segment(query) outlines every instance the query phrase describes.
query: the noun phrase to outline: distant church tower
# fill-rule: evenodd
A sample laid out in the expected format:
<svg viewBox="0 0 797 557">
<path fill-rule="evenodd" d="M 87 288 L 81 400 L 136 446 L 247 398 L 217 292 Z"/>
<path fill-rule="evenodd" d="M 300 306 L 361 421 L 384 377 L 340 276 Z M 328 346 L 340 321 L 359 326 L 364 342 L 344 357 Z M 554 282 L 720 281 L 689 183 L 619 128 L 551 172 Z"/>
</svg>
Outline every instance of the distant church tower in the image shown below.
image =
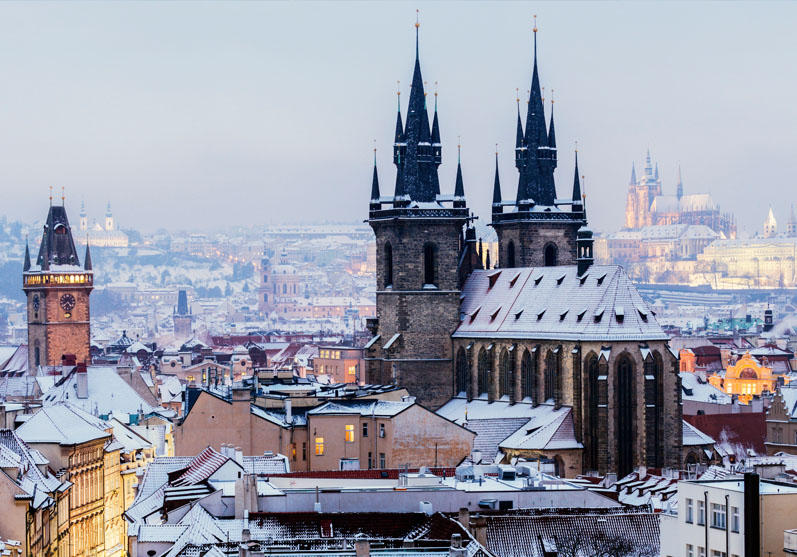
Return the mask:
<svg viewBox="0 0 797 557">
<path fill-rule="evenodd" d="M 85 202 L 81 200 L 80 221 L 80 231 L 85 234 L 88 230 L 88 216 L 85 207 Z"/>
<path fill-rule="evenodd" d="M 115 224 L 113 216 L 111 211 L 111 207 L 110 202 L 108 202 L 105 217 L 105 230 L 109 232 L 115 230 Z"/>
<path fill-rule="evenodd" d="M 258 311 L 263 314 L 268 314 L 272 312 L 274 308 L 275 297 L 274 292 L 273 281 L 271 275 L 271 265 L 268 250 L 264 246 L 259 268 L 260 273 L 258 291 Z"/>
<path fill-rule="evenodd" d="M 795 215 L 795 209 L 793 204 L 790 210 L 790 215 L 789 220 L 787 224 L 787 236 L 793 238 L 797 237 L 797 215 Z"/>
<path fill-rule="evenodd" d="M 632 171 L 627 194 L 625 228 L 633 230 L 654 224 L 652 220 L 651 206 L 655 198 L 662 194 L 662 186 L 657 163 L 654 170 L 649 149 L 646 156 L 642 177 L 638 181 L 634 164 L 632 162 Z M 679 168 L 678 201 L 683 195 L 683 186 L 681 182 Z"/>
<path fill-rule="evenodd" d="M 441 162 L 441 145 L 436 100 L 433 120 L 430 128 L 418 50 L 418 26 L 416 22 L 416 56 L 406 119 L 403 123 L 399 104 L 393 149 L 393 162 L 397 169 L 394 196 L 382 197 L 375 163 L 371 187 L 369 221 L 376 238 L 377 276 L 377 319 L 368 323 L 373 336 L 365 349 L 367 383 L 397 384 L 408 389 L 421 402 L 436 409 L 453 395 L 453 367 L 450 336 L 459 323 L 460 288 L 466 275 L 478 261 L 469 251 L 476 243 L 472 229 L 464 230 L 469 220 L 460 165 L 458 169 L 454 196 L 441 196 L 437 170 Z"/>
<path fill-rule="evenodd" d="M 577 255 L 577 231 L 587 223 L 580 189 L 573 192 L 571 199 L 557 200 L 554 175 L 557 164 L 557 153 L 552 100 L 550 126 L 546 124 L 537 63 L 536 44 L 536 23 L 534 30 L 534 56 L 532 80 L 524 131 L 518 103 L 515 156 L 515 165 L 519 173 L 517 195 L 513 203 L 503 201 L 497 176 L 494 187 L 491 225 L 497 233 L 499 249 L 498 263 L 501 268 L 567 265 L 576 264 Z"/>
<path fill-rule="evenodd" d="M 777 232 L 777 222 L 774 216 L 773 210 L 771 206 L 770 206 L 768 214 L 763 226 L 763 236 L 766 238 L 771 238 L 776 236 Z"/>
<path fill-rule="evenodd" d="M 188 303 L 186 290 L 180 289 L 178 292 L 178 302 L 173 314 L 173 320 L 174 336 L 179 339 L 189 339 L 192 335 L 192 325 L 193 317 Z"/>
<path fill-rule="evenodd" d="M 51 205 L 43 232 L 41 244 L 36 262 L 32 264 L 28 245 L 26 249 L 23 270 L 23 289 L 27 299 L 29 367 L 34 370 L 37 366 L 50 366 L 61 365 L 65 355 L 74 355 L 77 362 L 89 362 L 90 328 L 90 308 L 89 299 L 93 286 L 92 264 L 88 244 L 86 248 L 84 264 L 81 268 L 64 205 Z"/>
</svg>

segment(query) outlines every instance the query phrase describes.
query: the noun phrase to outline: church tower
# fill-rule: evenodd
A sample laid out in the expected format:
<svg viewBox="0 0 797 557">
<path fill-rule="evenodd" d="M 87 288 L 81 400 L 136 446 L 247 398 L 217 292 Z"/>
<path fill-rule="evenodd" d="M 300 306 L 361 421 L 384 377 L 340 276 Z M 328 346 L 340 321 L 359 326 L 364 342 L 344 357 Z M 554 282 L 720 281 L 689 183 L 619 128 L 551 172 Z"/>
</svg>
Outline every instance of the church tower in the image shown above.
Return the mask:
<svg viewBox="0 0 797 557">
<path fill-rule="evenodd" d="M 90 252 L 87 244 L 83 267 L 80 264 L 65 207 L 51 204 L 43 233 L 39 252 L 35 264 L 31 263 L 30 253 L 27 245 L 23 269 L 23 289 L 27 298 L 29 366 L 32 370 L 39 366 L 61 366 L 66 355 L 73 355 L 77 362 L 89 362 L 90 326 L 90 310 L 89 297 L 94 284 Z"/>
<path fill-rule="evenodd" d="M 467 253 L 475 243 L 464 230 L 469 220 L 460 165 L 457 174 L 454 195 L 441 196 L 437 170 L 442 161 L 436 97 L 432 124 L 430 128 L 418 48 L 418 26 L 416 22 L 416 56 L 406 119 L 402 122 L 400 94 L 393 150 L 393 162 L 397 169 L 394 195 L 382 197 L 375 163 L 372 179 L 368 221 L 375 234 L 377 260 L 376 319 L 369 322 L 372 338 L 366 347 L 366 382 L 378 384 L 396 384 L 406 388 L 423 403 L 433 408 L 440 407 L 453 393 L 453 368 L 450 336 L 459 322 L 460 288 L 468 271 L 476 259 Z"/>
<path fill-rule="evenodd" d="M 537 62 L 536 23 L 534 30 L 534 57 L 531 87 L 524 129 L 518 104 L 515 156 L 515 165 L 519 174 L 517 193 L 515 201 L 505 201 L 500 198 L 500 191 L 494 186 L 492 224 L 498 236 L 500 268 L 566 265 L 576 264 L 577 256 L 577 230 L 587 222 L 580 192 L 569 199 L 557 199 L 554 172 L 557 166 L 557 151 L 552 100 L 550 123 L 546 126 L 544 107 Z"/>
<path fill-rule="evenodd" d="M 108 202 L 105 217 L 105 230 L 109 232 L 115 230 L 115 224 L 114 219 L 112 214 L 110 202 Z"/>
</svg>

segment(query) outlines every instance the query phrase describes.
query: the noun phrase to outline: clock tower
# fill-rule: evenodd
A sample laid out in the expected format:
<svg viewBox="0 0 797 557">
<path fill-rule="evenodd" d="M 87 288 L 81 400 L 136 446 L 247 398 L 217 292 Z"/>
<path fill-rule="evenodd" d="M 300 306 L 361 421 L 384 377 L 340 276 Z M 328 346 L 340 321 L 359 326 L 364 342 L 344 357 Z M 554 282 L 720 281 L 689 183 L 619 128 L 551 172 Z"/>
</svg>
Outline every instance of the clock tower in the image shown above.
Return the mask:
<svg viewBox="0 0 797 557">
<path fill-rule="evenodd" d="M 90 308 L 89 299 L 93 284 L 92 264 L 88 245 L 85 254 L 84 265 L 80 264 L 64 205 L 50 205 L 36 262 L 32 264 L 28 246 L 26 246 L 23 270 L 23 289 L 27 298 L 29 369 L 33 372 L 40 366 L 53 366 L 62 365 L 66 355 L 73 355 L 77 362 L 89 362 L 90 326 Z"/>
</svg>

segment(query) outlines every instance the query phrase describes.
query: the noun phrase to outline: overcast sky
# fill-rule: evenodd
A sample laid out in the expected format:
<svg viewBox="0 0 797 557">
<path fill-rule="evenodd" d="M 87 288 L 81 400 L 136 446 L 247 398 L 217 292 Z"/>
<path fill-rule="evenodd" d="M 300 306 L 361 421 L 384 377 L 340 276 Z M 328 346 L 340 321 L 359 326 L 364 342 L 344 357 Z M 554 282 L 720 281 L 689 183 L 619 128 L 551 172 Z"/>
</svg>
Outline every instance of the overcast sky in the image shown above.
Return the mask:
<svg viewBox="0 0 797 557">
<path fill-rule="evenodd" d="M 390 150 L 395 121 L 396 81 L 400 79 L 405 113 L 413 61 L 415 3 L 74 3 L 5 3 L 0 3 L 0 185 L 4 212 L 27 221 L 44 217 L 48 186 L 65 187 L 73 221 L 83 198 L 92 217 L 100 219 L 109 200 L 121 225 L 147 229 L 322 221 L 350 221 L 366 217 L 370 187 L 372 148 L 375 138 L 383 193 L 392 193 L 395 176 Z M 465 189 L 470 208 L 488 221 L 495 143 L 499 145 L 501 175 L 505 198 L 513 197 L 518 180 L 512 157 L 515 128 L 515 88 L 529 89 L 532 64 L 532 15 L 538 14 L 540 81 L 555 92 L 559 166 L 556 179 L 559 196 L 567 196 L 572 185 L 573 143 L 578 140 L 581 171 L 586 175 L 588 217 L 595 230 L 613 230 L 622 226 L 626 191 L 632 160 L 640 167 L 648 146 L 662 171 L 665 193 L 674 193 L 677 165 L 682 165 L 686 193 L 709 192 L 749 233 L 759 228 L 771 203 L 783 227 L 795 197 L 797 122 L 795 54 L 797 50 L 796 3 L 463 3 L 421 3 L 420 51 L 423 75 L 430 85 L 438 80 L 444 163 L 440 169 L 443 193 L 453 191 L 457 137 L 461 135 Z"/>
</svg>

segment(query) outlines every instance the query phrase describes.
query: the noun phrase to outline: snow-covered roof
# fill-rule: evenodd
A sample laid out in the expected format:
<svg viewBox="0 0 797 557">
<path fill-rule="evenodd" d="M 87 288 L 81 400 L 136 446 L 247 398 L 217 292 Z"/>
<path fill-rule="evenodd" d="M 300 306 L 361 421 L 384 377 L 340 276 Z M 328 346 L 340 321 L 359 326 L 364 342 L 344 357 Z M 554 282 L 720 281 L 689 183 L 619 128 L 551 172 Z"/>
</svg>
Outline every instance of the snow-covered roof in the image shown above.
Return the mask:
<svg viewBox="0 0 797 557">
<path fill-rule="evenodd" d="M 578 276 L 577 266 L 526 268 L 512 268 L 495 271 L 478 270 L 471 274 L 463 287 L 460 311 L 462 318 L 453 336 L 457 338 L 514 338 L 596 341 L 650 340 L 667 340 L 667 336 L 657 322 L 652 312 L 620 265 L 591 266 L 583 276 Z M 616 308 L 623 308 L 622 315 L 615 312 Z"/>
<path fill-rule="evenodd" d="M 158 410 L 141 397 L 117 372 L 116 368 L 104 366 L 88 366 L 86 371 L 87 377 L 87 396 L 83 398 L 78 398 L 77 379 L 78 372 L 74 371 L 60 381 L 43 395 L 42 402 L 45 407 L 62 402 L 67 402 L 93 414 L 109 414 L 113 413 L 117 415 L 128 414 L 149 413 Z"/>
<path fill-rule="evenodd" d="M 21 425 L 16 431 L 20 438 L 27 443 L 58 443 L 62 445 L 72 445 L 112 436 L 106 430 L 107 424 L 98 418 L 79 409 L 63 403 L 59 403 L 49 406 L 43 407 Z"/>
<path fill-rule="evenodd" d="M 682 399 L 685 401 L 702 402 L 720 404 L 731 404 L 732 400 L 731 396 L 718 389 L 703 379 L 697 373 L 687 372 L 680 372 L 682 392 Z"/>
<path fill-rule="evenodd" d="M 683 420 L 683 443 L 682 441 L 683 446 L 692 446 L 713 445 L 715 444 L 715 440 L 687 422 Z"/>
<path fill-rule="evenodd" d="M 580 449 L 584 446 L 576 440 L 571 407 L 564 407 L 556 408 L 552 405 L 542 404 L 534 408 L 534 415 L 531 420 L 499 444 L 501 449 L 536 450 L 549 450 Z"/>
<path fill-rule="evenodd" d="M 307 412 L 312 415 L 336 414 L 355 414 L 365 416 L 394 416 L 405 410 L 414 404 L 414 402 L 404 401 L 395 401 L 367 400 L 363 401 L 344 401 L 328 402 Z"/>
</svg>

